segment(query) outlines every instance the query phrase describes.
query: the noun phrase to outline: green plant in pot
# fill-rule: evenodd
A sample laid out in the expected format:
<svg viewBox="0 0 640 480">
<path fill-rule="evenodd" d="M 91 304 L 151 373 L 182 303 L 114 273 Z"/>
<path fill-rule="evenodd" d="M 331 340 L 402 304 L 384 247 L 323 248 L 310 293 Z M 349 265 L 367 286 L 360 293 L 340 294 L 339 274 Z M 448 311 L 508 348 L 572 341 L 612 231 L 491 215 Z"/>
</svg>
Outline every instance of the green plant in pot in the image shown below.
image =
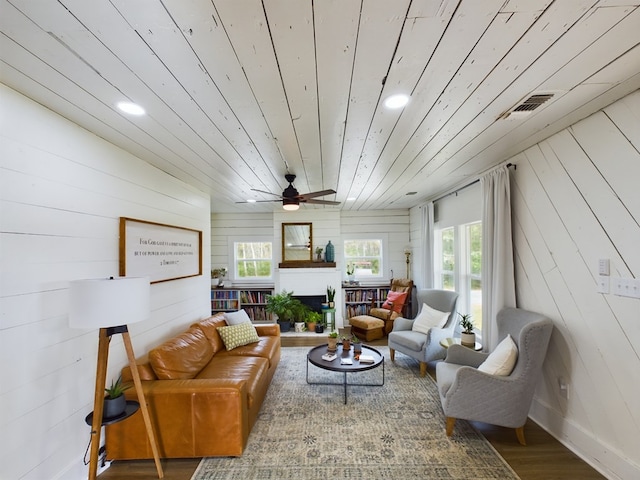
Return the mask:
<svg viewBox="0 0 640 480">
<path fill-rule="evenodd" d="M 354 334 L 352 334 L 351 338 L 351 342 L 353 345 L 354 349 L 354 353 L 361 353 L 362 349 L 362 341 Z"/>
<path fill-rule="evenodd" d="M 112 380 L 111 386 L 105 389 L 106 395 L 104 401 L 103 414 L 103 418 L 112 418 L 117 417 L 124 413 L 126 406 L 126 399 L 124 395 L 125 391 L 131 388 L 131 384 L 122 384 L 122 378 L 121 376 L 115 381 Z"/>
<path fill-rule="evenodd" d="M 337 349 L 338 336 L 338 332 L 334 331 L 333 331 L 328 334 L 328 350 L 331 351 L 336 351 Z"/>
<path fill-rule="evenodd" d="M 333 308 L 335 305 L 334 301 L 335 297 L 335 288 L 331 286 L 327 286 L 327 291 L 326 289 L 327 295 L 327 300 L 329 304 L 329 308 Z"/>
<path fill-rule="evenodd" d="M 306 315 L 307 330 L 313 332 L 315 331 L 317 334 L 317 329 L 318 325 L 322 322 L 322 315 L 315 311 L 309 310 Z"/>
<path fill-rule="evenodd" d="M 269 313 L 274 314 L 278 317 L 277 321 L 282 332 L 286 332 L 290 330 L 291 324 L 297 317 L 303 305 L 299 300 L 293 297 L 293 292 L 288 292 L 284 290 L 280 293 L 267 296 L 265 310 Z"/>
<path fill-rule="evenodd" d="M 460 314 L 458 311 L 458 315 L 461 317 L 460 324 L 462 329 L 461 336 L 461 344 L 470 347 L 474 347 L 475 343 L 475 334 L 473 330 L 474 328 L 473 322 L 471 320 L 471 314 Z"/>
</svg>

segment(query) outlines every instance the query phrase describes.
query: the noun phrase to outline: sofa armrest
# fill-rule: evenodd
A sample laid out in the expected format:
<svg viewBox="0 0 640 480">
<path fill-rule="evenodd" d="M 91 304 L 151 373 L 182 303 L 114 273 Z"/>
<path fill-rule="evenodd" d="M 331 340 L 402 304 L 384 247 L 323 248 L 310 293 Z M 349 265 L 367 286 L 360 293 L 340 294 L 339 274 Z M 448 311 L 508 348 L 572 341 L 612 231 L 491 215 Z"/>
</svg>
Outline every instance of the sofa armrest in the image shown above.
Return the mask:
<svg viewBox="0 0 640 480">
<path fill-rule="evenodd" d="M 278 324 L 258 324 L 254 325 L 259 336 L 275 336 L 280 337 L 280 328 Z"/>
<path fill-rule="evenodd" d="M 247 386 L 245 380 L 225 379 L 188 379 L 186 380 L 161 380 L 142 382 L 142 387 L 148 406 L 161 457 L 184 458 L 219 455 L 224 456 L 236 456 L 241 455 L 247 441 L 250 429 L 249 423 Z M 111 459 L 137 459 L 153 457 L 142 415 L 137 413 L 125 421 L 106 426 L 107 457 Z M 137 392 L 133 389 L 126 391 L 127 399 L 137 400 Z"/>
<path fill-rule="evenodd" d="M 455 344 L 450 346 L 449 346 L 445 360 L 446 363 L 453 363 L 459 365 L 471 366 L 476 368 L 488 358 L 488 353 L 478 352 L 464 346 Z"/>
</svg>

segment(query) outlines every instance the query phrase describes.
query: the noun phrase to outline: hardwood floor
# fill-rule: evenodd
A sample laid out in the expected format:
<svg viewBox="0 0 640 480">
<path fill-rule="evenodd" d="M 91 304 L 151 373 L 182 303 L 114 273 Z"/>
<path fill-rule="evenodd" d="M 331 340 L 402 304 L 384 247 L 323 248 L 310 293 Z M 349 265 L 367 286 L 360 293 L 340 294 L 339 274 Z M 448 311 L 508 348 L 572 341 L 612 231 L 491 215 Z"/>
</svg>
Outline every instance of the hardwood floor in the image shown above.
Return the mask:
<svg viewBox="0 0 640 480">
<path fill-rule="evenodd" d="M 595 470 L 571 452 L 534 422 L 529 419 L 524 429 L 528 446 L 522 446 L 517 442 L 515 430 L 474 422 L 474 426 L 480 431 L 514 470 L 522 480 L 542 480 L 569 479 L 592 480 L 605 478 Z M 110 467 L 98 477 L 102 480 L 152 480 L 158 478 L 153 460 L 143 460 L 141 461 L 114 461 Z M 199 463 L 200 459 L 167 459 L 162 461 L 165 480 L 190 480 Z M 288 338 L 283 336 L 282 343 L 283 347 L 317 345 L 325 340 L 322 334 L 317 337 Z M 386 346 L 386 338 L 372 342 L 367 342 L 373 346 Z M 432 365 L 427 371 L 434 377 L 434 369 Z"/>
</svg>

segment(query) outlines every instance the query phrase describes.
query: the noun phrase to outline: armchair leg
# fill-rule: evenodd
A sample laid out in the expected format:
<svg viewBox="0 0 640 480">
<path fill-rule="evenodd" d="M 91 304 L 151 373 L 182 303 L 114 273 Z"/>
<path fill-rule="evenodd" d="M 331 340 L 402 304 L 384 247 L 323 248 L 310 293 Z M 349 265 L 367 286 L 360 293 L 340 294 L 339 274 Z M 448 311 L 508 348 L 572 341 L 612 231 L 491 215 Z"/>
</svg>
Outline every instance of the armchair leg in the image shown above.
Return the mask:
<svg viewBox="0 0 640 480">
<path fill-rule="evenodd" d="M 526 446 L 526 443 L 524 433 L 524 426 L 516 428 L 515 429 L 517 437 L 518 440 L 521 445 Z"/>
<path fill-rule="evenodd" d="M 390 353 L 390 358 L 392 362 L 395 361 L 395 349 L 391 349 L 391 348 L 389 349 Z"/>
<path fill-rule="evenodd" d="M 446 417 L 446 433 L 447 437 L 452 435 L 456 419 L 452 417 Z"/>
<path fill-rule="evenodd" d="M 420 375 L 421 377 L 425 377 L 427 372 L 427 363 L 425 362 L 420 362 Z"/>
</svg>

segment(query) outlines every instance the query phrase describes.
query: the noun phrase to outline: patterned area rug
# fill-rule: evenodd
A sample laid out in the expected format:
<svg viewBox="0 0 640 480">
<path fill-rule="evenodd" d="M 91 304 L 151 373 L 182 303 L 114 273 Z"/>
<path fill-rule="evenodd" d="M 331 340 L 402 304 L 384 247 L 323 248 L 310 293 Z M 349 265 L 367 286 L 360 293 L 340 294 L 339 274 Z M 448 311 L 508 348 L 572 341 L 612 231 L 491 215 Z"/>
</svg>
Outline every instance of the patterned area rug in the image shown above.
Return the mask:
<svg viewBox="0 0 640 480">
<path fill-rule="evenodd" d="M 391 363 L 387 347 L 377 347 L 385 356 L 385 386 L 348 386 L 348 404 L 344 404 L 342 386 L 310 385 L 306 383 L 306 347 L 288 347 L 282 349 L 282 358 L 243 456 L 238 458 L 203 458 L 191 480 L 235 479 L 240 480 L 269 479 L 294 479 L 299 480 L 336 478 L 399 479 L 513 479 L 519 478 L 486 440 L 467 421 L 457 420 L 453 437 L 446 437 L 444 419 L 435 383 L 428 377 L 420 378 L 417 363 L 403 355 L 397 355 L 395 363 Z M 348 381 L 355 383 L 381 383 L 382 367 L 373 370 L 348 375 Z M 312 381 L 342 382 L 342 374 L 323 370 L 309 365 L 309 376 Z"/>
</svg>

